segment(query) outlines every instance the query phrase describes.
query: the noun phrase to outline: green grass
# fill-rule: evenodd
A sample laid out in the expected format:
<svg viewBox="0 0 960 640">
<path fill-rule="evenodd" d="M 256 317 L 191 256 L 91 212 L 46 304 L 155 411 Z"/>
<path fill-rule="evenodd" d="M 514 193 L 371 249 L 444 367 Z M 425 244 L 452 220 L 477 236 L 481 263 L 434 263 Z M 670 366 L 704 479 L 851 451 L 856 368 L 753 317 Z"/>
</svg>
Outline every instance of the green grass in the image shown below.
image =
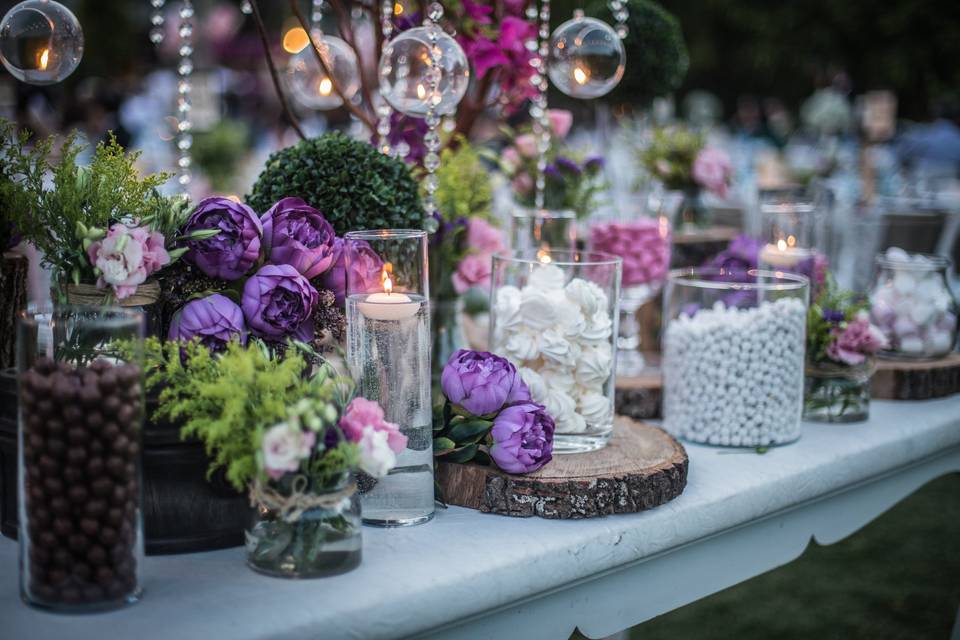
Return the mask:
<svg viewBox="0 0 960 640">
<path fill-rule="evenodd" d="M 935 480 L 849 538 L 831 546 L 822 547 L 812 543 L 802 557 L 792 563 L 650 621 L 631 630 L 632 640 L 711 640 L 722 639 L 831 640 L 949 640 L 960 604 L 960 473 Z"/>
</svg>

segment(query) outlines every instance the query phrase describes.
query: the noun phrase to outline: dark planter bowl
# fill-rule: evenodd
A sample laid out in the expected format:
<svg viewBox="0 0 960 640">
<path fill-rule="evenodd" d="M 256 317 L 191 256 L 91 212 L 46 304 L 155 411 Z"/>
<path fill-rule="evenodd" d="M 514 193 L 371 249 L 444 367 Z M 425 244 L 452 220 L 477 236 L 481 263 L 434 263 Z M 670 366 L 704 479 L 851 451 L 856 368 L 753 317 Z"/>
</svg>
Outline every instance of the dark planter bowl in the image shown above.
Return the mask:
<svg viewBox="0 0 960 640">
<path fill-rule="evenodd" d="M 143 460 L 144 482 L 143 508 L 146 553 L 152 555 L 203 551 L 243 545 L 243 530 L 249 525 L 251 514 L 248 500 L 227 484 L 219 472 L 208 480 L 206 476 L 209 460 L 201 443 L 194 441 L 182 441 L 179 436 L 179 427 L 167 424 L 153 424 L 148 418 L 144 434 Z M 0 532 L 7 537 L 17 538 L 17 388 L 15 370 L 0 370 Z M 148 415 L 155 406 L 155 401 L 147 398 Z"/>
</svg>

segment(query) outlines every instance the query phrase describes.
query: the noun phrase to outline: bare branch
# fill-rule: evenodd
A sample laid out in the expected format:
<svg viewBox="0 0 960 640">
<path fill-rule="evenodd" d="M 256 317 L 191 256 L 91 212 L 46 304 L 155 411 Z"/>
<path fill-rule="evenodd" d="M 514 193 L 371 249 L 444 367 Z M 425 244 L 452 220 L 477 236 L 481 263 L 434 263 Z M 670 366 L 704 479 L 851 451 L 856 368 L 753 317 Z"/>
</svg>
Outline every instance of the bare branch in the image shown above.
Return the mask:
<svg viewBox="0 0 960 640">
<path fill-rule="evenodd" d="M 257 0 L 250 0 L 253 18 L 261 40 L 273 84 L 286 118 L 301 140 L 306 140 L 307 137 L 300 126 L 299 121 L 293 113 L 291 109 L 286 96 L 281 85 L 277 70 L 271 52 L 269 42 L 259 9 Z"/>
</svg>

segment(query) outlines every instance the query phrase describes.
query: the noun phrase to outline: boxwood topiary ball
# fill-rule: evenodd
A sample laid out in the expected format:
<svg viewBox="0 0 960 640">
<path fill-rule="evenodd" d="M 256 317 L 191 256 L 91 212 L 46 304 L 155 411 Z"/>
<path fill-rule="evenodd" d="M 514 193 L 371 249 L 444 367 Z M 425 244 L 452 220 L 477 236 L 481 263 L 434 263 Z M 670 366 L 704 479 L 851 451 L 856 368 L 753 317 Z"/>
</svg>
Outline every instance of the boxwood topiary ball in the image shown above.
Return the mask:
<svg viewBox="0 0 960 640">
<path fill-rule="evenodd" d="M 246 200 L 253 209 L 261 214 L 283 197 L 299 197 L 322 213 L 340 236 L 351 230 L 393 228 L 422 228 L 423 210 L 417 183 L 404 162 L 384 155 L 371 145 L 350 138 L 340 133 L 330 133 L 313 139 L 305 140 L 271 155 Z"/>
</svg>

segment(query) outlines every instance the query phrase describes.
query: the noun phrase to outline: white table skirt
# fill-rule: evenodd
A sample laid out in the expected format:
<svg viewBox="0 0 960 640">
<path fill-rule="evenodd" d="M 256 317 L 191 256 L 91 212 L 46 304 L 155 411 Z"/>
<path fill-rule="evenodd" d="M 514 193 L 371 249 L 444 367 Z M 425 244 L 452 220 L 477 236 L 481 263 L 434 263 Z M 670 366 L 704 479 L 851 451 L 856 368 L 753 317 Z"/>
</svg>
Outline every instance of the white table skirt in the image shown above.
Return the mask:
<svg viewBox="0 0 960 640">
<path fill-rule="evenodd" d="M 122 638 L 151 639 L 363 639 L 421 637 L 565 640 L 576 626 L 592 638 L 611 634 L 797 558 L 813 538 L 826 545 L 849 535 L 933 478 L 960 469 L 960 396 L 925 402 L 873 402 L 871 421 L 852 425 L 805 425 L 801 441 L 760 455 L 686 444 L 691 459 L 687 491 L 673 502 L 645 513 L 581 521 L 506 518 L 455 508 L 440 511 L 432 523 L 407 529 L 364 529 L 364 560 L 357 570 L 339 577 L 305 581 L 291 581 L 259 576 L 245 567 L 243 549 L 147 558 L 142 571 L 145 599 L 131 608 L 104 614 L 68 616 L 36 611 L 22 604 L 18 594 L 17 544 L 0 540 L 0 638 L 42 640 Z"/>
</svg>

